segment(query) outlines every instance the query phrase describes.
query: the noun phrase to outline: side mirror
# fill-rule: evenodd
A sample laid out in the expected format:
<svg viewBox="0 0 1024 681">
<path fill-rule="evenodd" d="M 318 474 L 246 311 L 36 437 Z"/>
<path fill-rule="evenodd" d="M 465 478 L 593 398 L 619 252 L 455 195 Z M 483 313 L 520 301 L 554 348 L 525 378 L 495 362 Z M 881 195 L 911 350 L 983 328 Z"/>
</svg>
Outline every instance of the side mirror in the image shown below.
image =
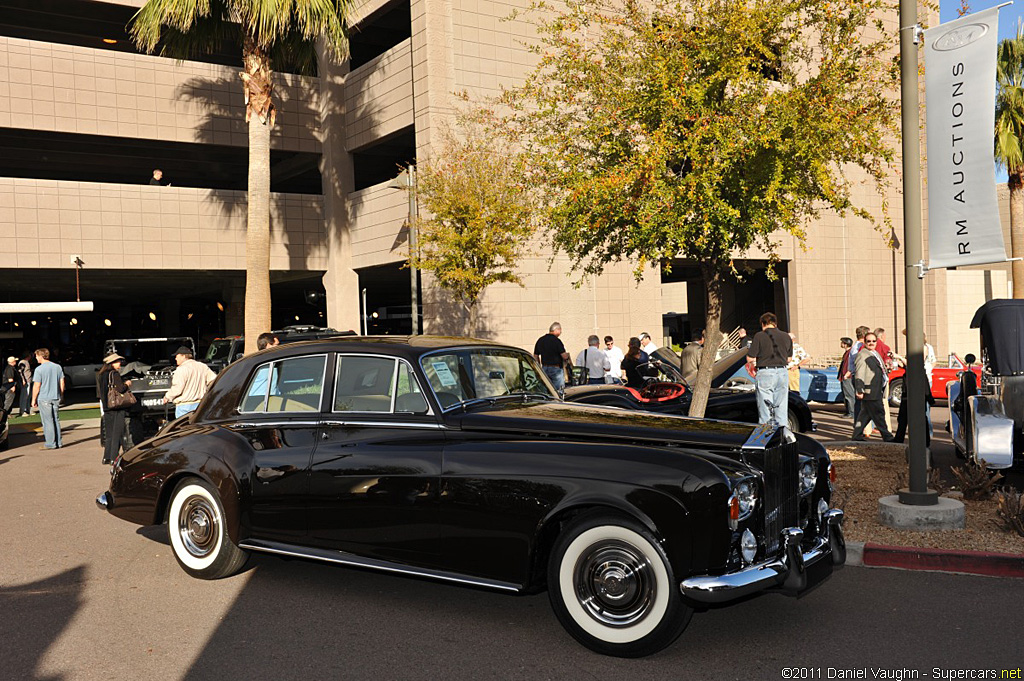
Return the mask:
<svg viewBox="0 0 1024 681">
<path fill-rule="evenodd" d="M 976 356 L 972 354 L 967 354 L 964 358 L 965 362 L 969 365 L 973 364 L 976 360 Z"/>
</svg>

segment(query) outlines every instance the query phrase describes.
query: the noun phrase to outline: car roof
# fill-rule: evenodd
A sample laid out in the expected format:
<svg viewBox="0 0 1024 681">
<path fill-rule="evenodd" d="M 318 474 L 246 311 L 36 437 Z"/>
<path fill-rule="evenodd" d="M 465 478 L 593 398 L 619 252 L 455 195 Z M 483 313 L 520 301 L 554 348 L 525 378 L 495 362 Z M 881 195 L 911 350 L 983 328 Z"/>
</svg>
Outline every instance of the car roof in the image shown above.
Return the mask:
<svg viewBox="0 0 1024 681">
<path fill-rule="evenodd" d="M 323 338 L 282 343 L 246 356 L 243 360 L 254 360 L 261 363 L 279 356 L 291 356 L 316 352 L 358 352 L 370 354 L 377 353 L 399 356 L 408 359 L 416 359 L 420 356 L 440 349 L 473 347 L 510 348 L 523 352 L 524 350 L 492 341 L 454 336 L 410 335 L 385 335 L 381 336 L 335 336 Z"/>
</svg>

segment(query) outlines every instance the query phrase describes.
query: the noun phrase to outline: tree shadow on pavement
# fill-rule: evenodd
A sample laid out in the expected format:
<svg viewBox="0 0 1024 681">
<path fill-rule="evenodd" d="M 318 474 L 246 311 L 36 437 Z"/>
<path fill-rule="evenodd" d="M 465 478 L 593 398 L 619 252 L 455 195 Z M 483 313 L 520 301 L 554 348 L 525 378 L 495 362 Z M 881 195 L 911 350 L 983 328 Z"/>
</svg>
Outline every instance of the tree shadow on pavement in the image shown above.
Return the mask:
<svg viewBox="0 0 1024 681">
<path fill-rule="evenodd" d="M 38 667 L 50 647 L 67 627 L 82 605 L 86 568 L 81 566 L 33 583 L 9 587 L 0 587 L 0 638 L 3 642 L 4 654 L 3 677 L 9 679 L 28 679 L 42 681 L 59 681 L 63 676 L 38 676 Z"/>
</svg>

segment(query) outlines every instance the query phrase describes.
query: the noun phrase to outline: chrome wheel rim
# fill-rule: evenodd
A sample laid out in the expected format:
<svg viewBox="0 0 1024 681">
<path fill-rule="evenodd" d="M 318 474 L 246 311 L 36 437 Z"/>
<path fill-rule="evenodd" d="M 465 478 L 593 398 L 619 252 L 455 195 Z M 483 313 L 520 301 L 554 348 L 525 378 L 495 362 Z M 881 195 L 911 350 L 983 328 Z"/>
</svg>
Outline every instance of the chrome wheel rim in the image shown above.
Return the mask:
<svg viewBox="0 0 1024 681">
<path fill-rule="evenodd" d="M 215 507 L 206 498 L 199 496 L 191 496 L 184 503 L 179 514 L 178 531 L 185 549 L 192 555 L 198 558 L 206 557 L 214 550 L 219 534 L 219 516 Z"/>
<path fill-rule="evenodd" d="M 627 627 L 641 621 L 649 612 L 655 600 L 657 590 L 655 577 L 650 563 L 642 551 L 625 542 L 615 541 L 594 545 L 581 555 L 574 569 L 574 584 L 578 601 L 587 614 L 600 623 L 613 627 Z"/>
</svg>

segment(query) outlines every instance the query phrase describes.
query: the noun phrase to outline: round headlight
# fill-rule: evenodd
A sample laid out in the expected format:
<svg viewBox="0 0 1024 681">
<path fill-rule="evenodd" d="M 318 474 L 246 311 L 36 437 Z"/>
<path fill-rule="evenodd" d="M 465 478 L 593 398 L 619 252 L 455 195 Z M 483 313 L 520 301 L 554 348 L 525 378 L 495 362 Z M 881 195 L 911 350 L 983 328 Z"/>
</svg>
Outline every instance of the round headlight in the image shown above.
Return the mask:
<svg viewBox="0 0 1024 681">
<path fill-rule="evenodd" d="M 800 493 L 805 495 L 812 492 L 816 484 L 817 474 L 814 461 L 807 461 L 801 467 L 799 473 Z"/>
<path fill-rule="evenodd" d="M 757 542 L 755 537 L 749 529 L 745 529 L 741 537 L 740 546 L 741 555 L 745 563 L 752 563 L 755 557 L 757 550 Z"/>
<path fill-rule="evenodd" d="M 744 480 L 736 486 L 734 493 L 739 505 L 740 519 L 747 517 L 752 513 L 756 505 L 757 497 L 756 487 L 752 481 Z"/>
</svg>

